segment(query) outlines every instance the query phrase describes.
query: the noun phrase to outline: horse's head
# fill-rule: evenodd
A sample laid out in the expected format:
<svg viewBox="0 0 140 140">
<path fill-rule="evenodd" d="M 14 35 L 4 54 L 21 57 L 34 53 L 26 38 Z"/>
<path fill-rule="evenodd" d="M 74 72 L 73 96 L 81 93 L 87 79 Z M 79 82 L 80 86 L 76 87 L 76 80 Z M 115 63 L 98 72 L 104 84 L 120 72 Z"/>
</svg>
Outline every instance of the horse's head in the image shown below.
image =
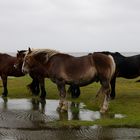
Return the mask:
<svg viewBox="0 0 140 140">
<path fill-rule="evenodd" d="M 50 58 L 51 57 L 56 54 L 58 53 L 58 51 L 47 49 L 38 49 L 32 50 L 29 48 L 27 53 L 26 54 L 24 58 L 24 61 L 22 67 L 22 71 L 25 73 L 40 71 L 39 69 L 41 69 L 42 72 L 44 70 L 43 66 L 47 63 Z"/>
<path fill-rule="evenodd" d="M 33 70 L 35 66 L 36 67 L 37 67 L 37 63 L 32 54 L 32 52 L 30 48 L 29 48 L 25 55 L 23 59 L 22 70 L 22 72 L 26 74 Z"/>
<path fill-rule="evenodd" d="M 17 57 L 17 59 L 14 65 L 14 68 L 17 69 L 21 69 L 22 67 L 22 63 L 23 65 L 24 58 L 26 54 L 27 50 L 20 50 L 22 51 L 17 51 L 16 59 Z"/>
</svg>

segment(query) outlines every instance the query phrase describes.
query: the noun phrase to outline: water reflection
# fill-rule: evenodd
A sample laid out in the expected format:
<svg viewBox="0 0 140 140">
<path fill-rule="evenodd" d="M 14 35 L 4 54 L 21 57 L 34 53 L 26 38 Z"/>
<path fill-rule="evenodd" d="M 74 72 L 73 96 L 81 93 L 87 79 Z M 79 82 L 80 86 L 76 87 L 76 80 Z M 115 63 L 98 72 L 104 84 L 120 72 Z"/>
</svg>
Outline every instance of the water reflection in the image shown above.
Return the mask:
<svg viewBox="0 0 140 140">
<path fill-rule="evenodd" d="M 32 105 L 31 103 L 32 107 L 32 110 L 38 110 L 42 112 L 40 113 L 45 113 L 45 109 L 46 101 L 40 102 L 40 100 L 36 98 L 32 98 L 31 101 Z"/>
<path fill-rule="evenodd" d="M 3 109 L 6 109 L 7 108 L 7 104 L 8 100 L 7 97 L 2 97 L 3 101 L 4 101 L 3 104 Z"/>
<path fill-rule="evenodd" d="M 71 114 L 71 120 L 80 120 L 79 111 L 80 113 L 80 103 L 71 102 L 70 110 Z"/>
<path fill-rule="evenodd" d="M 84 109 L 84 103 L 69 102 L 69 108 L 67 113 L 60 113 L 56 111 L 56 107 L 57 107 L 59 101 L 57 100 L 46 100 L 46 102 L 40 102 L 38 99 L 34 98 L 30 100 L 31 99 L 9 99 L 3 98 L 5 99 L 0 99 L 0 139 L 3 140 L 7 139 L 11 140 L 19 140 L 23 139 L 30 140 L 50 140 L 54 139 L 61 140 L 83 140 L 87 139 L 106 140 L 114 140 L 129 139 L 133 139 L 135 140 L 140 138 L 140 129 L 134 128 L 106 128 L 97 126 L 91 127 L 80 127 L 73 129 L 59 128 L 59 129 L 48 126 L 48 121 L 59 120 L 93 120 L 110 117 L 114 118 L 116 116 L 120 117 L 121 114 L 114 114 L 115 115 L 107 114 L 101 115 L 99 112 L 95 111 L 95 112 L 90 110 Z"/>
<path fill-rule="evenodd" d="M 120 114 L 110 114 L 108 113 L 104 114 L 100 114 L 100 112 L 96 111 L 92 111 L 84 108 L 85 105 L 83 103 L 73 102 L 69 102 L 68 107 L 68 112 L 63 113 L 55 111 L 59 101 L 57 100 L 46 100 L 46 102 L 39 102 L 41 101 L 37 98 L 27 99 L 12 99 L 2 98 L 4 99 L 0 99 L 0 113 L 2 113 L 3 118 L 6 117 L 8 117 L 8 115 L 14 115 L 10 117 L 17 118 L 15 117 L 24 119 L 22 120 L 35 121 L 33 120 L 38 121 L 43 120 L 46 122 L 57 120 L 82 120 L 93 121 L 97 119 L 108 118 L 119 118 L 126 117 Z M 4 110 L 4 114 L 3 112 Z M 0 119 L 1 121 L 1 117 Z M 38 119 L 40 120 L 37 120 Z"/>
</svg>

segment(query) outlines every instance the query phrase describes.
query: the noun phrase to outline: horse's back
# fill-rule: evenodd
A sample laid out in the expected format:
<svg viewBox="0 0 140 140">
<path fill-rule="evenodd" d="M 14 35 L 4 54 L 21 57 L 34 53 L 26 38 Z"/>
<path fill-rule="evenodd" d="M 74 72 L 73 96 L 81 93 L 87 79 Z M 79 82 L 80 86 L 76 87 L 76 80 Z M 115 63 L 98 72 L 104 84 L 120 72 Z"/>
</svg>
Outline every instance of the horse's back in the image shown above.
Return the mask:
<svg viewBox="0 0 140 140">
<path fill-rule="evenodd" d="M 4 54 L 0 53 L 0 75 L 5 74 L 3 75 L 11 76 L 15 76 L 20 77 L 18 76 L 23 76 L 23 74 L 21 70 L 20 69 L 16 70 L 15 71 L 14 64 L 16 61 L 16 57 L 8 55 L 9 54 Z"/>
<path fill-rule="evenodd" d="M 92 61 L 92 57 L 90 56 L 75 57 L 67 54 L 56 54 L 51 58 L 49 59 L 47 68 L 48 72 L 54 75 L 58 75 L 63 79 L 67 79 L 68 81 L 79 80 L 85 80 L 89 78 L 94 76 L 96 72 L 95 66 L 94 66 Z"/>
<path fill-rule="evenodd" d="M 125 62 L 128 63 L 130 63 L 131 66 L 131 64 L 138 65 L 140 66 L 140 55 L 133 55 L 135 56 L 130 56 L 125 58 Z"/>
<path fill-rule="evenodd" d="M 122 60 L 120 64 L 119 62 L 118 71 L 119 71 L 118 74 L 119 77 L 130 78 L 134 78 L 139 76 L 140 74 L 140 55 L 135 55 L 133 56 L 125 57 L 123 61 Z"/>
<path fill-rule="evenodd" d="M 67 79 L 69 81 L 74 81 L 78 80 L 83 82 L 84 81 L 90 81 L 94 79 L 95 80 L 96 78 L 96 80 L 100 77 L 102 77 L 98 75 L 102 75 L 103 78 L 108 78 L 109 80 L 114 71 L 113 71 L 114 69 L 112 68 L 114 63 L 113 63 L 114 61 L 106 55 L 98 53 L 95 53 L 90 55 L 79 57 L 74 57 L 70 55 L 64 54 L 58 54 L 54 55 L 52 58 L 51 57 L 47 64 L 48 65 L 47 68 L 49 74 L 47 75 L 51 75 L 51 73 L 53 77 L 58 76 L 63 79 Z"/>
<path fill-rule="evenodd" d="M 6 54 L 4 54 L 0 53 L 0 71 L 6 71 L 10 65 L 12 59 L 13 61 L 13 59 L 10 55 Z"/>
<path fill-rule="evenodd" d="M 86 56 L 76 57 L 66 54 L 60 54 L 60 53 L 55 55 L 47 62 L 52 61 L 50 62 L 56 65 L 60 64 L 58 65 L 65 67 L 67 69 L 72 68 L 76 68 L 75 71 L 78 67 L 78 69 L 81 68 L 83 68 L 86 64 L 86 66 L 91 65 L 92 65 L 92 60 L 90 59 L 93 59 L 89 56 Z"/>
</svg>

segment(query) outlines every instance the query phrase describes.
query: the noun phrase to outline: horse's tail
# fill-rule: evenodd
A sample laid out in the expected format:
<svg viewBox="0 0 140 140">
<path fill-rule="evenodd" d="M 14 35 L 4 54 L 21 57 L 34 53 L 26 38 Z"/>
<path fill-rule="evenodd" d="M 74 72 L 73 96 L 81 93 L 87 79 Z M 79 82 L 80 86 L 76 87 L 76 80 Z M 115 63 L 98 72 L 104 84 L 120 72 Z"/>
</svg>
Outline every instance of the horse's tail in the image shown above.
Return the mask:
<svg viewBox="0 0 140 140">
<path fill-rule="evenodd" d="M 112 55 L 108 55 L 108 56 L 111 60 L 112 64 L 111 73 L 112 78 L 113 77 L 115 73 L 116 68 L 116 64 Z"/>
</svg>

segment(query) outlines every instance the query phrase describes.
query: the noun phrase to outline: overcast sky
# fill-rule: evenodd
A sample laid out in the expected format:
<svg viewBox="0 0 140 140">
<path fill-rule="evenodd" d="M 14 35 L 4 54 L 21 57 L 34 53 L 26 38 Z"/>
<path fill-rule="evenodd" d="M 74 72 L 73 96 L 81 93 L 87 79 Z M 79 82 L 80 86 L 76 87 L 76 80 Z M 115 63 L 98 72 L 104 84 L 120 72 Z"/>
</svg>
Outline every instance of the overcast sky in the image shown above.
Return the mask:
<svg viewBox="0 0 140 140">
<path fill-rule="evenodd" d="M 25 49 L 29 46 L 33 48 L 47 48 L 54 49 L 65 52 L 84 52 L 103 51 L 103 50 L 124 52 L 131 51 L 140 52 L 140 0 L 0 0 L 0 52 L 13 51 Z"/>
</svg>

